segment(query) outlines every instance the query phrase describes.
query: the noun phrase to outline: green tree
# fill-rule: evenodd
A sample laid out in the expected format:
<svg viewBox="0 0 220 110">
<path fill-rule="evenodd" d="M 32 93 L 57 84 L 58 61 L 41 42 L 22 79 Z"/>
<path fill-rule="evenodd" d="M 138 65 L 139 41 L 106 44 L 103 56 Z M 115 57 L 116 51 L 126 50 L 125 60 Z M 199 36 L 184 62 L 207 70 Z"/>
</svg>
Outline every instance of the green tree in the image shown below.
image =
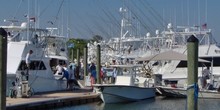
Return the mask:
<svg viewBox="0 0 220 110">
<path fill-rule="evenodd" d="M 99 43 L 100 42 L 103 40 L 102 36 L 98 35 L 94 35 L 91 40 L 92 42 L 96 42 L 95 41 Z"/>
<path fill-rule="evenodd" d="M 83 51 L 85 46 L 87 46 L 87 43 L 90 41 L 83 39 L 77 39 L 71 38 L 73 39 L 69 39 L 69 42 L 68 40 L 67 45 L 71 44 L 75 45 L 71 48 L 68 48 L 69 56 L 69 57 L 72 61 L 71 57 L 72 59 L 72 49 L 73 51 L 73 58 L 75 59 L 77 55 L 77 50 L 79 47 L 80 51 L 80 56 L 83 56 Z"/>
</svg>

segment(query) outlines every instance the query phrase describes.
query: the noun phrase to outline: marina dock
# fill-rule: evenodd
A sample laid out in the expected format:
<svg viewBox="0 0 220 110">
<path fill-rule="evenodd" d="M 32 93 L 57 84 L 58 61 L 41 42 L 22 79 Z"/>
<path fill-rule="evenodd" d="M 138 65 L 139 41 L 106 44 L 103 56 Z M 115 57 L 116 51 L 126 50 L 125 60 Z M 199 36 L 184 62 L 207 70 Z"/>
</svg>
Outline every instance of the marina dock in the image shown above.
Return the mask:
<svg viewBox="0 0 220 110">
<path fill-rule="evenodd" d="M 95 102 L 100 101 L 100 99 L 98 95 L 94 93 L 93 92 L 91 89 L 78 89 L 80 90 L 66 91 L 62 91 L 58 92 L 48 93 L 33 95 L 32 97 L 28 98 L 11 98 L 7 97 L 6 102 L 7 110 L 37 110 L 42 109 L 40 110 L 46 109 L 50 109 L 57 108 L 65 106 L 70 106 L 83 104 Z"/>
</svg>

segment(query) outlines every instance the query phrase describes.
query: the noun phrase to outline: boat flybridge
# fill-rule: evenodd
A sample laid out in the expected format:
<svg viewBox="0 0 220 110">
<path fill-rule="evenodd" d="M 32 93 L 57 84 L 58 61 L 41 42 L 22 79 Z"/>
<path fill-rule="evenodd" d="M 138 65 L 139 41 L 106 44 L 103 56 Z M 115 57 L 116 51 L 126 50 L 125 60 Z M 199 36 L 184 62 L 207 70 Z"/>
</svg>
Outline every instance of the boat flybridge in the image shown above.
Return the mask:
<svg viewBox="0 0 220 110">
<path fill-rule="evenodd" d="M 32 93 L 36 93 L 63 90 L 66 89 L 66 79 L 58 80 L 61 75 L 55 75 L 55 67 L 59 64 L 67 64 L 68 59 L 67 54 L 66 41 L 69 40 L 65 37 L 54 34 L 52 28 L 48 29 L 28 28 L 27 23 L 22 23 L 21 26 L 0 26 L 2 28 L 6 30 L 8 34 L 8 38 L 7 61 L 7 92 L 8 94 L 11 88 L 15 88 L 15 92 L 17 93 L 17 96 L 24 96 L 29 97 Z M 29 72 L 29 78 L 25 80 L 26 66 L 25 59 L 27 54 L 30 50 L 34 51 L 30 58 L 31 62 Z"/>
</svg>

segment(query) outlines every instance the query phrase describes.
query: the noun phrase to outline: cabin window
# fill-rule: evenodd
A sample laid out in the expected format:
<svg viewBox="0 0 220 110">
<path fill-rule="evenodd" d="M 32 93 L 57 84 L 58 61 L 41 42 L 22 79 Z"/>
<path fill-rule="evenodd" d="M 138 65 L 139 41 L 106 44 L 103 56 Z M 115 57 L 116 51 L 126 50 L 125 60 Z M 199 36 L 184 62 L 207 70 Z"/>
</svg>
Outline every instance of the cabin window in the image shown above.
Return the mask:
<svg viewBox="0 0 220 110">
<path fill-rule="evenodd" d="M 210 57 L 199 57 L 202 59 L 212 62 L 213 59 L 213 65 L 214 67 L 219 66 L 220 66 L 220 62 L 219 64 L 220 60 L 220 57 L 212 57 L 214 58 Z M 205 65 L 211 67 L 211 63 L 208 63 Z"/>
<path fill-rule="evenodd" d="M 52 58 L 50 61 L 50 66 L 52 71 L 54 71 L 54 75 L 56 71 L 56 67 L 59 63 L 60 65 L 67 64 L 65 60 L 56 59 Z"/>
<path fill-rule="evenodd" d="M 30 70 L 46 70 L 46 66 L 44 65 L 43 61 L 39 61 L 33 60 L 35 61 L 31 61 L 30 68 Z M 25 70 L 27 67 L 25 61 L 24 60 L 22 61 L 21 62 L 19 66 L 18 70 Z"/>
<path fill-rule="evenodd" d="M 200 59 L 203 59 L 211 62 L 213 59 L 213 65 L 214 67 L 219 66 L 220 66 L 219 61 L 220 63 L 220 57 L 212 57 L 214 58 L 210 57 L 200 57 Z M 185 61 L 180 61 L 180 62 L 177 67 L 178 68 L 182 68 L 187 67 L 187 62 Z M 201 62 L 199 62 L 198 65 L 198 67 L 202 67 L 206 66 L 211 67 L 211 63 Z"/>
</svg>

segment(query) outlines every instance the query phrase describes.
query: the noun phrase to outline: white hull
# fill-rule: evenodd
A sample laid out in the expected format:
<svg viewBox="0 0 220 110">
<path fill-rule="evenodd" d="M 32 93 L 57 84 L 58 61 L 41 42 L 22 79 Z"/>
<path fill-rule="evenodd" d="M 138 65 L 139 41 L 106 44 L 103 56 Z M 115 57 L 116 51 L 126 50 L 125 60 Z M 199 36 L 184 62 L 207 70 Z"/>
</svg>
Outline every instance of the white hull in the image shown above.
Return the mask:
<svg viewBox="0 0 220 110">
<path fill-rule="evenodd" d="M 66 90 L 66 83 L 67 81 L 65 79 L 61 80 L 50 78 L 40 76 L 32 75 L 33 74 L 29 75 L 29 85 L 31 88 L 32 92 L 37 93 L 48 92 L 55 91 Z M 16 81 L 16 75 L 14 74 L 7 74 L 7 86 L 6 93 L 9 93 L 9 91 L 12 86 L 12 82 Z"/>
<path fill-rule="evenodd" d="M 146 99 L 155 97 L 155 88 L 147 88 L 131 86 L 119 85 L 102 85 L 98 86 L 95 86 L 95 88 L 99 89 L 101 93 L 101 99 L 106 103 L 111 103 L 126 102 L 137 101 Z"/>
</svg>

